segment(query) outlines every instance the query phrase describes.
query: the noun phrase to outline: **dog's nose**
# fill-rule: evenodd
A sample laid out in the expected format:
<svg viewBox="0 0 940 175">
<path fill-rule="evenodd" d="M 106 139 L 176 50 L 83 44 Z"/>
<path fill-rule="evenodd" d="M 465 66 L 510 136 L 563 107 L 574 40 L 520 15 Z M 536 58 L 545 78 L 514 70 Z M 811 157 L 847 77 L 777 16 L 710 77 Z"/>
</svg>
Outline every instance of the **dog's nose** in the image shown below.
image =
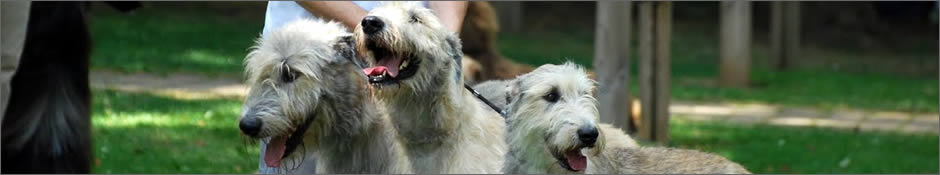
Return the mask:
<svg viewBox="0 0 940 175">
<path fill-rule="evenodd" d="M 599 135 L 597 130 L 596 127 L 590 126 L 586 127 L 582 127 L 577 131 L 578 137 L 578 138 L 583 144 L 588 145 L 592 145 L 596 142 L 598 135 Z"/>
<path fill-rule="evenodd" d="M 363 31 L 367 34 L 373 34 L 381 30 L 385 25 L 383 21 L 377 17 L 375 16 L 365 16 L 360 24 L 363 26 Z"/>
<path fill-rule="evenodd" d="M 263 123 L 261 119 L 257 117 L 244 117 L 244 118 L 240 120 L 239 125 L 240 130 L 245 134 L 251 136 L 255 136 L 260 132 Z"/>
</svg>

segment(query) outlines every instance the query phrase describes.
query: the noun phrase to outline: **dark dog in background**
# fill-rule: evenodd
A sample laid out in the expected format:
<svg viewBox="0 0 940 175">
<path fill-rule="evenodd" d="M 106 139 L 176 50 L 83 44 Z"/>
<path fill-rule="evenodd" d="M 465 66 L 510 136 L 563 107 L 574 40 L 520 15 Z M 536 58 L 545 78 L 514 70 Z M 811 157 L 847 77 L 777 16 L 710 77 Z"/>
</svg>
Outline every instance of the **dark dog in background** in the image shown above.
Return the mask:
<svg viewBox="0 0 940 175">
<path fill-rule="evenodd" d="M 84 11 L 89 7 L 87 2 L 32 2 L 24 46 L 19 67 L 11 83 L 12 90 L 9 103 L 2 126 L 2 167 L 0 173 L 90 173 L 93 153 L 91 135 L 91 94 L 89 86 L 89 62 L 91 50 L 91 40 Z M 108 4 L 121 11 L 128 11 L 141 5 L 137 2 L 109 2 Z"/>
<path fill-rule="evenodd" d="M 473 77 L 476 82 L 482 82 L 488 80 L 505 80 L 514 79 L 516 76 L 530 72 L 535 68 L 531 66 L 519 63 L 502 55 L 497 44 L 499 28 L 499 21 L 498 16 L 490 2 L 484 1 L 469 1 L 467 10 L 460 34 L 460 38 L 463 46 L 462 51 L 480 65 L 481 70 L 476 71 L 478 77 Z M 468 73 L 475 73 L 473 70 Z"/>
</svg>

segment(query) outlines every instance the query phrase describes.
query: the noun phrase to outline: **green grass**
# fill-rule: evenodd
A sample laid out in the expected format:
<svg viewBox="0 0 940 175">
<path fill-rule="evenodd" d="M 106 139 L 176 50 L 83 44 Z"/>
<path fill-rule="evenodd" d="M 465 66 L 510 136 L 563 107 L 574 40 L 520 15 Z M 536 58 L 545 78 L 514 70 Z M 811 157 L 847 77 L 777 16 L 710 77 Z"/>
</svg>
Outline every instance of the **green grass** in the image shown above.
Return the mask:
<svg viewBox="0 0 940 175">
<path fill-rule="evenodd" d="M 856 132 L 824 128 L 802 127 L 786 127 L 759 125 L 751 126 L 731 125 L 713 122 L 703 123 L 672 120 L 670 127 L 672 146 L 694 149 L 717 153 L 741 164 L 754 173 L 825 173 L 829 174 L 860 173 L 890 173 L 894 174 L 915 173 L 925 173 L 934 174 L 938 173 L 938 136 L 934 134 L 907 135 L 894 133 Z"/>
<path fill-rule="evenodd" d="M 94 129 L 96 165 L 93 173 L 251 173 L 257 170 L 258 148 L 256 144 L 248 143 L 239 133 L 236 122 L 241 103 L 239 100 L 183 100 L 147 94 L 106 91 L 94 91 Z M 714 152 L 740 163 L 755 173 L 938 173 L 938 138 L 936 134 L 918 135 L 906 135 L 891 133 L 860 133 L 831 129 L 802 127 L 747 126 L 712 123 L 697 123 L 674 120 L 670 126 L 673 146 Z M 851 159 L 846 167 L 839 167 L 839 162 L 846 158 Z"/>
<path fill-rule="evenodd" d="M 257 169 L 258 153 L 257 145 L 248 143 L 239 133 L 236 120 L 242 103 L 237 100 L 181 100 L 146 94 L 125 93 L 110 91 L 94 91 L 93 127 L 94 147 L 96 162 L 93 173 L 154 173 L 158 174 L 173 173 L 252 173 Z"/>
<path fill-rule="evenodd" d="M 242 69 L 242 61 L 255 38 L 260 35 L 263 24 L 263 20 L 258 19 L 252 20 L 201 13 L 187 12 L 167 12 L 149 8 L 145 8 L 128 15 L 106 11 L 94 11 L 90 27 L 95 43 L 92 58 L 92 68 L 97 69 L 108 69 L 129 72 L 146 72 L 162 74 L 173 72 L 190 72 L 210 74 L 241 75 Z"/>
</svg>

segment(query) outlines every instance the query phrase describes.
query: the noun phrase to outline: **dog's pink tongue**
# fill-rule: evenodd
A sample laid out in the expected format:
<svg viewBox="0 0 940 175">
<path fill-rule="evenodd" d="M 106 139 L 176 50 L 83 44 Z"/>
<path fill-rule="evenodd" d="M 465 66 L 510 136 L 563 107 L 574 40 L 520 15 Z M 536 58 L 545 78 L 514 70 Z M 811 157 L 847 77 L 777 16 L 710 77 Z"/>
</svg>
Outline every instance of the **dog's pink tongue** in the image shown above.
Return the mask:
<svg viewBox="0 0 940 175">
<path fill-rule="evenodd" d="M 377 66 L 375 67 L 371 67 L 363 69 L 363 70 L 366 75 L 373 76 L 381 75 L 385 72 L 387 71 L 387 67 L 383 66 Z"/>
<path fill-rule="evenodd" d="M 402 60 L 394 57 L 390 58 L 386 58 L 381 60 L 377 62 L 378 67 L 386 67 L 388 74 L 392 77 L 396 77 L 399 72 L 399 68 L 401 63 L 402 63 Z"/>
<path fill-rule="evenodd" d="M 283 157 L 286 145 L 287 137 L 285 136 L 279 136 L 277 137 L 273 137 L 268 144 L 266 149 L 264 158 L 265 162 L 268 167 L 280 167 L 282 157 Z"/>
<path fill-rule="evenodd" d="M 587 162 L 586 161 L 586 157 L 581 155 L 578 151 L 573 151 L 568 153 L 567 152 L 566 156 L 569 165 L 573 170 L 580 171 L 584 170 L 586 167 Z"/>
</svg>

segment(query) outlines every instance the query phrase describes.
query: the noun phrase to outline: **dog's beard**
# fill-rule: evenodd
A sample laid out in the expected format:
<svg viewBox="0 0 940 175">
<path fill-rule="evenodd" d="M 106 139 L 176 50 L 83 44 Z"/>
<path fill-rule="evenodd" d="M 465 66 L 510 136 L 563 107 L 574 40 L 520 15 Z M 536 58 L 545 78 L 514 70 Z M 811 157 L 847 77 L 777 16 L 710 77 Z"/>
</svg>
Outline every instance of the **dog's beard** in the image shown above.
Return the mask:
<svg viewBox="0 0 940 175">
<path fill-rule="evenodd" d="M 547 138 L 545 143 L 553 157 L 557 160 L 559 166 L 560 166 L 566 170 L 574 172 L 583 172 L 587 165 L 587 160 L 585 155 L 583 155 L 581 150 L 588 147 L 578 143 L 577 138 L 571 138 L 560 135 L 554 135 Z M 566 144 L 552 143 L 554 139 L 559 139 L 555 137 L 565 137 L 562 139 L 574 139 L 565 142 L 570 142 L 574 144 Z M 568 132 L 574 132 L 571 130 L 562 129 L 559 131 Z"/>
</svg>

